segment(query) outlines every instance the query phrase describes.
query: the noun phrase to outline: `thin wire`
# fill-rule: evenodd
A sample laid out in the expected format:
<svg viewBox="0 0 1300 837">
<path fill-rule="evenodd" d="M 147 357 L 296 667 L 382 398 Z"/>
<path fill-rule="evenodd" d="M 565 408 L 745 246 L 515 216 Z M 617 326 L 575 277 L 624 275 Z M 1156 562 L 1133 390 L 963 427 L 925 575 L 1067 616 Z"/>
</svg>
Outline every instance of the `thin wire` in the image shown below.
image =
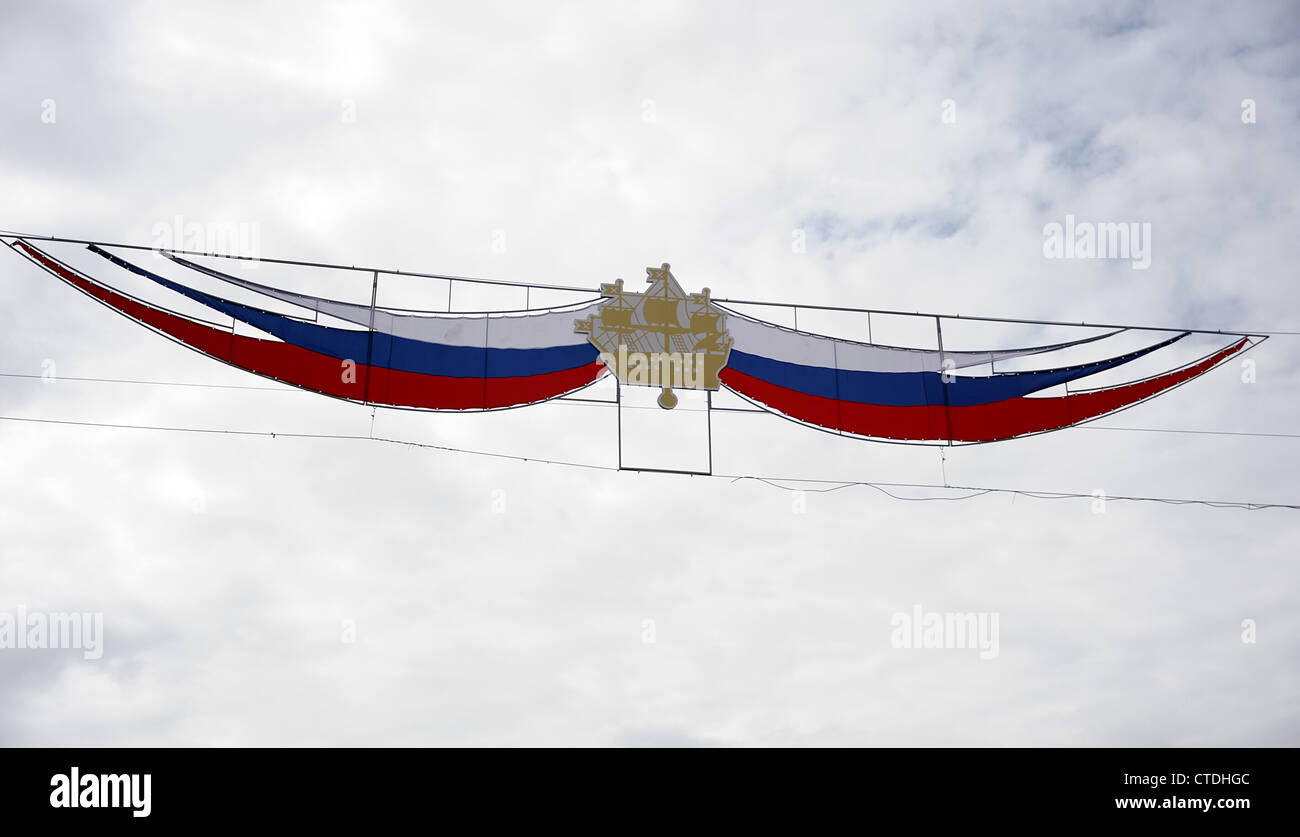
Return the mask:
<svg viewBox="0 0 1300 837">
<path fill-rule="evenodd" d="M 1100 426 L 1085 424 L 1074 429 L 1109 431 L 1119 430 L 1124 431 L 1187 434 L 1204 435 L 1285 438 L 1300 438 L 1300 434 L 1294 433 L 1253 432 L 1247 431 L 1229 431 L 1163 428 L 1123 427 Z"/>
<path fill-rule="evenodd" d="M 0 376 L 4 378 L 49 380 L 51 382 L 82 382 L 139 385 L 148 385 L 199 388 L 249 390 L 272 392 L 308 393 L 310 391 L 286 385 L 285 388 L 268 386 L 236 385 L 228 385 L 207 383 L 105 378 L 93 377 L 51 376 L 23 373 L 3 372 Z"/>
<path fill-rule="evenodd" d="M 807 480 L 794 479 L 784 480 L 755 476 L 726 477 L 733 483 L 748 480 L 756 481 L 775 488 L 786 491 L 802 490 L 808 493 L 829 493 L 856 486 L 870 487 L 894 499 L 906 501 L 948 501 L 969 499 L 1004 490 L 992 488 L 966 489 L 973 493 L 959 496 L 907 497 L 890 492 L 886 487 L 907 487 L 952 490 L 954 487 L 931 484 L 884 483 L 861 481 L 847 481 L 823 488 L 796 488 L 781 483 L 786 482 L 811 482 Z M 1090 497 L 1094 495 L 1078 495 Z"/>
<path fill-rule="evenodd" d="M 907 483 L 889 483 L 865 481 L 844 481 L 791 478 L 775 478 L 746 475 L 734 476 L 716 475 L 733 481 L 754 480 L 787 491 L 803 490 L 813 493 L 829 492 L 853 486 L 871 487 L 895 499 L 908 501 L 963 500 L 994 493 L 1041 499 L 1097 499 L 1142 502 L 1153 502 L 1175 505 L 1198 505 L 1216 508 L 1237 508 L 1247 510 L 1274 508 L 1300 511 L 1300 504 L 1262 503 L 1238 501 L 1216 501 L 1186 498 L 1176 498 L 1130 495 L 1099 495 L 1095 493 L 1063 492 L 987 487 Z M 954 497 L 906 497 L 889 492 L 886 487 L 906 487 L 970 492 L 965 495 Z M 829 484 L 834 487 L 814 489 L 792 487 L 789 483 Z"/>
<path fill-rule="evenodd" d="M 1040 499 L 1097 499 L 1098 495 L 1092 494 L 969 486 L 947 486 L 925 483 L 898 483 L 799 478 L 780 478 L 749 475 L 709 474 L 699 473 L 701 477 L 727 480 L 733 483 L 752 480 L 786 491 L 804 490 L 816 493 L 826 493 L 854 486 L 869 487 L 898 500 L 910 501 L 963 500 L 996 493 Z M 66 426 L 210 434 L 232 436 L 366 441 L 522 462 L 532 462 L 599 471 L 616 472 L 630 469 L 585 462 L 532 457 L 367 435 L 281 432 L 114 423 L 8 416 L 0 416 L 0 421 L 7 421 Z M 1300 504 L 1264 503 L 1121 495 L 1107 496 L 1106 500 L 1145 502 L 1254 510 L 1274 508 L 1300 511 Z M 961 496 L 908 497 L 892 493 L 889 488 L 907 488 L 968 492 Z M 807 489 L 791 487 L 790 483 L 821 485 L 823 488 Z"/>
<path fill-rule="evenodd" d="M 541 459 L 497 452 L 476 450 L 369 435 L 263 431 L 233 429 L 114 423 L 12 416 L 0 416 L 0 421 L 5 421 L 68 426 L 220 435 L 271 438 L 294 438 L 303 439 L 368 441 L 525 462 L 534 462 L 603 471 L 619 471 L 617 467 L 574 461 Z"/>
<path fill-rule="evenodd" d="M 283 387 L 213 384 L 209 383 L 90 377 L 60 376 L 49 378 L 44 375 L 28 373 L 0 372 L 0 378 L 35 380 L 49 380 L 53 382 L 78 382 L 179 387 L 259 391 L 289 394 L 314 395 L 319 394 L 286 383 Z M 1072 428 L 1076 430 L 1146 432 L 1179 434 L 1268 438 L 1300 438 L 1300 433 L 1287 433 L 1166 428 L 1103 426 L 1085 424 Z M 569 405 L 607 407 L 618 407 L 617 401 L 567 396 L 561 396 L 544 403 L 560 402 Z M 768 410 L 748 408 L 715 407 L 707 408 L 717 412 L 763 415 L 772 415 Z M 656 411 L 663 411 L 660 407 L 652 405 L 633 405 L 624 404 L 623 408 Z M 706 412 L 706 408 L 692 408 L 678 405 L 675 411 Z"/>
<path fill-rule="evenodd" d="M 228 259 L 282 265 L 330 269 L 411 277 L 525 288 L 592 293 L 590 288 L 501 280 L 433 273 L 414 272 L 363 266 L 264 257 L 245 256 L 223 253 L 177 249 L 51 236 L 21 233 L 0 229 L 0 236 L 29 240 L 90 245 L 131 250 Z"/>
<path fill-rule="evenodd" d="M 1283 331 L 1212 329 L 1096 323 L 1081 321 L 1077 322 L 1037 319 L 995 317 L 915 311 L 911 312 L 895 310 L 838 306 L 746 300 L 717 297 L 712 300 L 720 304 L 812 309 L 839 312 L 875 314 L 900 316 L 1017 324 L 1080 327 L 1145 331 L 1187 332 L 1197 334 L 1212 334 L 1230 336 L 1300 336 L 1300 331 Z"/>
<path fill-rule="evenodd" d="M 312 395 L 319 396 L 319 393 L 287 384 L 283 387 L 215 384 L 135 379 L 61 376 L 50 377 L 28 373 L 0 373 L 0 378 L 8 378 L 34 380 L 47 380 L 52 383 L 65 382 L 76 382 L 220 389 L 260 391 L 287 394 Z M 603 400 L 565 396 L 559 396 L 548 401 L 580 406 L 617 406 L 617 402 Z M 623 405 L 628 409 L 662 411 L 661 407 L 650 405 Z M 727 412 L 767 413 L 762 410 L 750 409 L 726 408 Z M 687 412 L 706 412 L 708 408 L 679 407 L 675 410 Z"/>
<path fill-rule="evenodd" d="M 1194 333 L 1252 336 L 1300 336 L 1300 331 L 1241 329 L 1209 329 L 1109 324 L 1021 318 L 1004 318 L 852 307 L 721 298 L 714 298 L 714 302 L 735 305 L 751 305 L 794 309 L 799 308 L 840 312 L 951 319 L 1019 324 L 1159 331 L 1186 331 Z M 414 272 L 372 267 L 265 257 L 258 257 L 201 251 L 166 249 L 169 253 L 285 265 L 343 270 L 504 286 L 590 293 L 591 288 L 510 281 L 432 273 Z M 92 245 L 142 251 L 161 252 L 164 248 L 0 230 L 0 236 L 52 242 Z"/>
</svg>

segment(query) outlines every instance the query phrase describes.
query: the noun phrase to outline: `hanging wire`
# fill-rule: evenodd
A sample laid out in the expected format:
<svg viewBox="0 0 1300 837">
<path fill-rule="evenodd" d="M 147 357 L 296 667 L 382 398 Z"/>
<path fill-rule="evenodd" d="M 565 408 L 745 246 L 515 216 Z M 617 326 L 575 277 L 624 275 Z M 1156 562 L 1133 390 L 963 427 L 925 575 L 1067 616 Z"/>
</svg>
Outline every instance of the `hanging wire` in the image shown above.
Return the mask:
<svg viewBox="0 0 1300 837">
<path fill-rule="evenodd" d="M 0 378 L 34 381 L 52 380 L 58 382 L 100 383 L 105 384 L 257 391 L 271 393 L 318 396 L 316 392 L 287 384 L 280 386 L 239 385 L 173 381 L 60 375 L 52 379 L 45 375 L 32 373 L 0 372 Z M 1103 426 L 1089 423 L 1076 426 L 1070 430 L 1137 432 L 1240 437 L 1296 439 L 1300 437 L 1300 433 L 1236 431 L 1206 429 Z M 570 395 L 557 397 L 541 403 L 603 407 L 617 407 L 619 402 L 609 399 L 588 398 Z M 769 411 L 755 408 L 720 407 L 715 405 L 710 408 L 695 408 L 679 405 L 676 411 L 733 413 L 768 416 L 773 415 Z M 644 410 L 661 413 L 662 409 L 655 405 L 632 405 L 624 403 L 622 408 Z"/>
<path fill-rule="evenodd" d="M 11 416 L 0 416 L 0 421 L 4 421 L 51 425 L 251 437 L 362 441 L 521 462 L 532 462 L 581 469 L 612 472 L 649 469 L 631 469 L 596 463 L 535 457 L 367 435 L 261 431 L 233 429 L 114 423 Z M 791 477 L 774 477 L 745 474 L 710 474 L 702 472 L 694 475 L 707 479 L 727 480 L 732 483 L 752 480 L 786 491 L 802 490 L 817 493 L 826 493 L 856 486 L 872 488 L 898 500 L 911 501 L 965 500 L 988 494 L 1007 494 L 1038 499 L 1097 499 L 1095 494 L 1085 493 L 917 483 L 819 479 Z M 1280 509 L 1300 511 L 1300 504 L 1269 503 L 1130 495 L 1106 495 L 1106 501 L 1154 502 L 1175 505 L 1194 505 L 1218 508 L 1234 508 L 1247 510 Z M 890 491 L 899 488 L 967 492 L 958 496 L 907 497 Z M 803 488 L 807 485 L 821 486 L 817 488 Z"/>
</svg>

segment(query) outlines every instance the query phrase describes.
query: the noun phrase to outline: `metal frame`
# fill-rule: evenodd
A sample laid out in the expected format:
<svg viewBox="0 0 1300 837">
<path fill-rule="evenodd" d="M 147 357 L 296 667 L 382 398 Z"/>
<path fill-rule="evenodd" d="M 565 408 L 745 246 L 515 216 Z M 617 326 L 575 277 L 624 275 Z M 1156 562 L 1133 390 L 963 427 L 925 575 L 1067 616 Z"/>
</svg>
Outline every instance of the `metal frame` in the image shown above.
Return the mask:
<svg viewBox="0 0 1300 837">
<path fill-rule="evenodd" d="M 615 401 L 617 416 L 617 468 L 621 471 L 672 474 L 695 476 L 713 476 L 713 451 L 711 415 L 714 409 L 712 402 L 712 390 L 706 390 L 706 429 L 708 470 L 661 468 L 630 466 L 624 465 L 623 456 L 622 414 L 623 408 L 621 392 L 623 385 L 615 375 L 616 397 Z M 748 410 L 732 408 L 729 411 L 742 412 L 765 412 L 760 410 Z"/>
<path fill-rule="evenodd" d="M 9 239 L 92 245 L 139 251 L 168 253 L 305 267 L 312 267 L 420 278 L 427 278 L 501 286 L 583 293 L 591 294 L 591 288 L 529 282 L 515 282 L 482 278 L 300 260 L 248 256 L 178 249 L 163 249 L 156 247 L 78 238 L 33 234 L 0 229 L 0 240 Z M 718 303 L 796 309 L 803 309 L 911 317 L 939 317 L 948 319 L 1017 324 L 1159 331 L 1184 331 L 1193 333 L 1238 336 L 1298 336 L 1300 332 L 1265 329 L 1204 329 L 1175 326 L 1166 327 L 1092 322 L 977 316 L 801 303 L 778 302 L 714 297 L 713 302 Z M 868 317 L 869 341 L 870 337 L 870 317 Z"/>
</svg>

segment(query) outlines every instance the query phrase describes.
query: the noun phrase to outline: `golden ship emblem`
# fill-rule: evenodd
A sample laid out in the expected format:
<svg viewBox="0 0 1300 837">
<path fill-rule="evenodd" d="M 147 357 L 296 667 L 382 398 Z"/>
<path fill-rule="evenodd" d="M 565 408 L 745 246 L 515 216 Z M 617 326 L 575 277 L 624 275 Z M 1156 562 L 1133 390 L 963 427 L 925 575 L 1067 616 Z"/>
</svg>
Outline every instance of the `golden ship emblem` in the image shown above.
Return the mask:
<svg viewBox="0 0 1300 837">
<path fill-rule="evenodd" d="M 665 409 L 672 409 L 679 401 L 672 389 L 718 390 L 718 374 L 726 364 L 733 342 L 727 331 L 725 313 L 710 301 L 708 287 L 695 294 L 686 294 L 665 263 L 659 268 L 647 268 L 649 288 L 643 293 L 625 291 L 622 279 L 601 285 L 600 293 L 608 298 L 595 315 L 575 322 L 575 332 L 587 335 L 590 342 L 600 351 L 602 363 L 615 374 L 621 384 L 661 387 L 658 404 Z"/>
</svg>

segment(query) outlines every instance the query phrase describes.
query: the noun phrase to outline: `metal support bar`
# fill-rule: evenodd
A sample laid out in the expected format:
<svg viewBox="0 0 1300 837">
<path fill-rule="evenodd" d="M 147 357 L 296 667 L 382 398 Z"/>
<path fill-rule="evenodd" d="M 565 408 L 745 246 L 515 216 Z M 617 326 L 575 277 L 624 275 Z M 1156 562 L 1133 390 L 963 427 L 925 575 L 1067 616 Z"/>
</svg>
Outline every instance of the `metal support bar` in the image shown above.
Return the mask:
<svg viewBox="0 0 1300 837">
<path fill-rule="evenodd" d="M 711 424 L 712 402 L 712 390 L 706 390 L 706 418 L 708 442 L 708 471 L 711 476 L 713 469 L 713 454 Z"/>
<path fill-rule="evenodd" d="M 374 339 L 377 296 L 378 272 L 374 272 L 372 279 L 372 295 L 368 328 L 366 359 L 366 372 L 362 403 L 369 403 L 371 371 L 373 363 L 372 355 Z"/>
<path fill-rule="evenodd" d="M 941 389 L 943 394 L 945 419 L 947 431 L 947 442 L 950 447 L 953 443 L 952 438 L 951 418 L 948 393 L 948 369 L 945 363 L 941 322 L 940 317 L 936 316 L 935 320 L 938 342 L 938 347 L 941 373 L 940 374 Z"/>
<path fill-rule="evenodd" d="M 621 467 L 620 470 L 635 472 L 698 476 L 712 476 L 711 472 L 677 469 L 668 469 L 645 467 Z"/>
</svg>

